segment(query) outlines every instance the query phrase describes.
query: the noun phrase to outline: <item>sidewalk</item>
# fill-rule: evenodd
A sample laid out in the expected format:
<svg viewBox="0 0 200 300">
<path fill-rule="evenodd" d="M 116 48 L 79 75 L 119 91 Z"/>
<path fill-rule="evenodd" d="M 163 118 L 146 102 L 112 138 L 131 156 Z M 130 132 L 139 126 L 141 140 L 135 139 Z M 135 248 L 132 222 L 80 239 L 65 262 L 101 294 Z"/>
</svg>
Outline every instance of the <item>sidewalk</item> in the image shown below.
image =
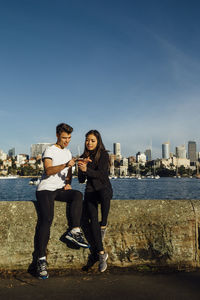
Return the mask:
<svg viewBox="0 0 200 300">
<path fill-rule="evenodd" d="M 9 279 L 0 279 L 0 299 L 3 300 L 30 300 L 35 300 L 39 299 L 46 300 L 59 300 L 63 299 L 72 300 L 101 300 L 105 300 L 109 299 L 118 300 L 135 300 L 139 299 L 150 300 L 200 300 L 200 271 L 188 273 L 171 273 L 163 274 L 143 273 L 131 272 L 113 273 L 107 271 L 102 274 L 93 273 L 87 274 L 83 273 L 73 275 L 57 276 L 51 276 L 51 271 L 49 280 L 39 280 L 26 273 L 18 275 Z"/>
</svg>

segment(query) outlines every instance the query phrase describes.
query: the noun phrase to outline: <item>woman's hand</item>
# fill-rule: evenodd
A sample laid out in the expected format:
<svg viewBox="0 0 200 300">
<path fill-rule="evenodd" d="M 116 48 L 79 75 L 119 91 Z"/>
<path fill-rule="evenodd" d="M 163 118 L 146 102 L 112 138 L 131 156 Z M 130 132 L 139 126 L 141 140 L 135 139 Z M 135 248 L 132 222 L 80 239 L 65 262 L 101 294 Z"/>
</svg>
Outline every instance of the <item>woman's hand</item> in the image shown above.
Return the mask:
<svg viewBox="0 0 200 300">
<path fill-rule="evenodd" d="M 86 162 L 83 160 L 79 160 L 78 163 L 78 167 L 82 172 L 86 172 L 87 170 L 87 162 Z"/>
<path fill-rule="evenodd" d="M 64 190 L 71 190 L 72 188 L 70 184 L 66 184 L 64 187 Z"/>
<path fill-rule="evenodd" d="M 82 172 L 86 172 L 87 170 L 87 165 L 90 161 L 91 162 L 93 161 L 89 158 L 84 158 L 86 159 L 78 160 L 78 167 Z"/>
</svg>

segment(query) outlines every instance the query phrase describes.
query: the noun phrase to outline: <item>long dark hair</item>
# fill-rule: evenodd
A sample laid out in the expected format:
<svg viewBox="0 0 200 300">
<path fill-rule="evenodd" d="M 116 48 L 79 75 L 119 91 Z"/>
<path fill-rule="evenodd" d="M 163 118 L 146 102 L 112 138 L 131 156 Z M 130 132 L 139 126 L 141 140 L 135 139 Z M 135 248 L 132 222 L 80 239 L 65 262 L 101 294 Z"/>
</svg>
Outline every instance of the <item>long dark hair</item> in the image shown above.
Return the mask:
<svg viewBox="0 0 200 300">
<path fill-rule="evenodd" d="M 93 135 L 97 138 L 97 144 L 96 148 L 92 151 L 92 154 L 86 147 L 86 143 L 85 145 L 84 152 L 82 156 L 85 158 L 91 156 L 91 153 L 93 157 L 94 155 L 94 160 L 97 165 L 102 151 L 106 151 L 105 147 L 102 140 L 100 133 L 96 130 L 90 130 L 90 131 L 86 133 L 85 138 L 87 139 L 88 136 L 92 134 Z"/>
</svg>

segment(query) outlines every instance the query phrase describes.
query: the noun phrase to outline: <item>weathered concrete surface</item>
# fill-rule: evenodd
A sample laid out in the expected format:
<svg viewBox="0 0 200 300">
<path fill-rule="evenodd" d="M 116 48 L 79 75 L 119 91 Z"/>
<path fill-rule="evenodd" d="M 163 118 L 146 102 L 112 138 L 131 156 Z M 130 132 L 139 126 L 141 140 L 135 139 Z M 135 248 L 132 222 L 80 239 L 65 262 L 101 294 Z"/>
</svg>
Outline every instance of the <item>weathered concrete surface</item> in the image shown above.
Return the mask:
<svg viewBox="0 0 200 300">
<path fill-rule="evenodd" d="M 109 259 L 108 261 L 110 266 L 125 267 L 147 266 L 170 267 L 181 269 L 185 269 L 200 266 L 199 259 L 199 236 L 200 210 L 200 204 L 198 200 L 193 201 L 189 200 L 112 200 L 109 218 L 109 227 L 107 235 L 105 239 L 105 247 L 109 254 Z M 0 216 L 0 270 L 26 270 L 32 261 L 33 241 L 37 217 L 34 206 L 32 202 L 0 202 L 1 211 Z M 66 211 L 66 203 L 55 202 L 55 215 L 53 224 L 51 230 L 51 238 L 48 245 L 48 257 L 49 269 L 55 269 L 60 268 L 65 269 L 78 269 L 82 267 L 87 260 L 89 250 L 85 249 L 71 249 L 67 247 L 65 243 L 61 242 L 60 238 L 67 228 Z"/>
</svg>

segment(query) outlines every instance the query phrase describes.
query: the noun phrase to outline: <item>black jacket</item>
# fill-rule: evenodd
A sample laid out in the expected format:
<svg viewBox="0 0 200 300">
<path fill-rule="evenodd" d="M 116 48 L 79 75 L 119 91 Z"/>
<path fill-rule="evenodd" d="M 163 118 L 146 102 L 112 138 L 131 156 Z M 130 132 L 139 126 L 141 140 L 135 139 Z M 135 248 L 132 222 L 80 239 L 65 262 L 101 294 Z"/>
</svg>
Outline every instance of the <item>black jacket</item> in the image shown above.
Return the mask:
<svg viewBox="0 0 200 300">
<path fill-rule="evenodd" d="M 86 172 L 82 172 L 79 168 L 78 173 L 78 179 L 80 183 L 84 183 L 87 178 L 86 188 L 86 192 L 90 192 L 97 191 L 104 189 L 106 189 L 112 191 L 112 187 L 109 178 L 109 156 L 107 152 L 108 151 L 102 151 L 99 159 L 98 164 L 95 163 L 94 158 L 91 154 L 90 159 L 93 161 L 88 163 Z"/>
</svg>

